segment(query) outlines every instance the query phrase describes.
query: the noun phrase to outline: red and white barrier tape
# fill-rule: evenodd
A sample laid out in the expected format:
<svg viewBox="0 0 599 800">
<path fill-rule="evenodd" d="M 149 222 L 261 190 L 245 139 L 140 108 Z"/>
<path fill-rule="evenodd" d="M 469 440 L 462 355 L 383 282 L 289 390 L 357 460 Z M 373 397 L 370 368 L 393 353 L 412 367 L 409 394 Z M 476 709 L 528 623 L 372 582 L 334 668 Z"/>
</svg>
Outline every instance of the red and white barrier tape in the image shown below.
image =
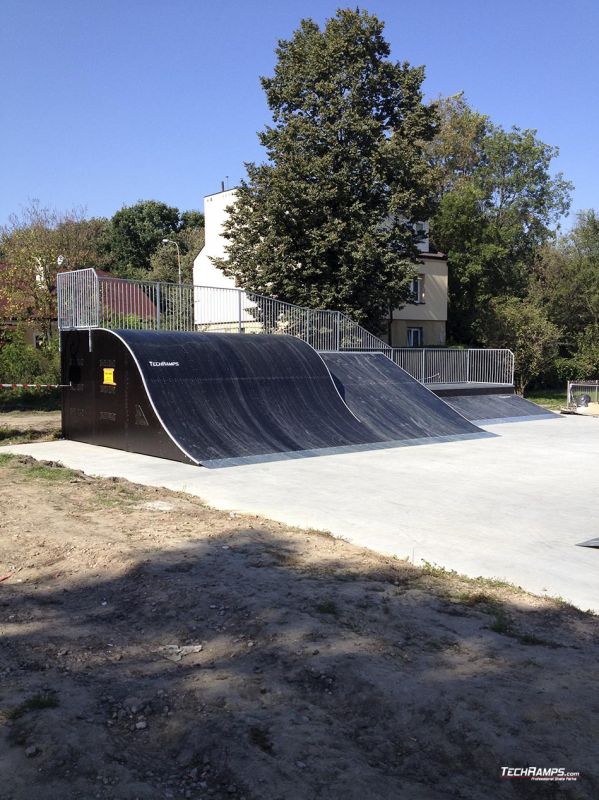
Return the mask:
<svg viewBox="0 0 599 800">
<path fill-rule="evenodd" d="M 52 388 L 70 388 L 71 384 L 34 384 L 6 383 L 1 383 L 0 388 L 9 389 L 13 389 L 24 388 L 29 389 Z"/>
</svg>

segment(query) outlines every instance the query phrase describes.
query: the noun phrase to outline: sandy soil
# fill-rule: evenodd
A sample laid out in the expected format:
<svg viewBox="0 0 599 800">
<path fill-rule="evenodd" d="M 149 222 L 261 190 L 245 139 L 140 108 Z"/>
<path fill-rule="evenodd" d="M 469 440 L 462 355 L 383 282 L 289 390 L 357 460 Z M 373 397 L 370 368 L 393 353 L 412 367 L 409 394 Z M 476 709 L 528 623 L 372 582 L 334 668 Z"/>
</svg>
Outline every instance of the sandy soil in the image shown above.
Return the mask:
<svg viewBox="0 0 599 800">
<path fill-rule="evenodd" d="M 0 684 L 0 796 L 1 800 L 204 798 L 284 800 L 446 800 L 450 798 L 590 798 L 599 797 L 597 664 L 599 660 L 598 618 L 489 582 L 474 582 L 373 554 L 319 533 L 294 530 L 262 519 L 214 511 L 192 498 L 115 481 L 90 479 L 55 465 L 0 455 Z M 581 773 L 576 783 L 540 783 L 525 779 L 501 779 L 501 767 L 533 765 Z"/>
<path fill-rule="evenodd" d="M 0 428 L 7 428 L 18 429 L 22 431 L 33 430 L 46 432 L 60 430 L 61 424 L 61 411 L 12 411 L 8 412 L 0 413 Z"/>
<path fill-rule="evenodd" d="M 37 411 L 14 411 L 0 413 L 0 445 L 34 441 L 53 438 L 57 438 L 60 434 L 61 428 L 61 411 Z"/>
</svg>

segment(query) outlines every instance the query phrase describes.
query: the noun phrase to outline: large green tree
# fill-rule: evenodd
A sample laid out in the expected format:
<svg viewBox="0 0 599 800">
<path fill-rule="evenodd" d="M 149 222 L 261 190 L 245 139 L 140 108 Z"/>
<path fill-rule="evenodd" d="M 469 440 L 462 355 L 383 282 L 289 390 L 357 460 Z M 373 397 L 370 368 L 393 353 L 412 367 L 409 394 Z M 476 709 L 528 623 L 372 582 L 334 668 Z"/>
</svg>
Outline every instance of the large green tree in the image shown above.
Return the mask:
<svg viewBox="0 0 599 800">
<path fill-rule="evenodd" d="M 409 281 L 417 255 L 415 222 L 428 218 L 434 193 L 434 173 L 425 149 L 435 132 L 435 108 L 422 103 L 423 68 L 393 61 L 378 18 L 360 10 L 341 10 L 321 28 L 312 19 L 303 20 L 291 39 L 279 42 L 274 76 L 261 79 L 274 122 L 258 135 L 268 157 L 267 164 L 246 164 L 248 179 L 242 181 L 224 233 L 228 241 L 227 258 L 216 262 L 242 286 L 292 302 L 343 310 L 376 331 L 390 306 L 400 306 L 409 295 Z"/>
<path fill-rule="evenodd" d="M 443 174 L 442 195 L 438 211 L 431 221 L 431 233 L 436 245 L 448 255 L 449 279 L 449 309 L 448 332 L 453 341 L 473 345 L 481 340 L 480 322 L 486 305 L 495 297 L 522 297 L 526 295 L 540 249 L 552 237 L 555 225 L 568 210 L 571 185 L 560 173 L 552 176 L 551 165 L 559 150 L 540 141 L 534 130 L 521 130 L 515 127 L 507 131 L 473 112 L 464 103 L 461 109 L 453 104 L 441 127 L 440 135 L 445 137 L 447 154 L 444 159 L 435 154 L 435 167 Z M 470 136 L 464 139 L 465 151 L 458 154 L 457 167 L 452 178 L 451 140 L 459 139 L 460 130 L 470 131 Z"/>
<path fill-rule="evenodd" d="M 571 340 L 588 327 L 599 327 L 599 215 L 592 210 L 578 212 L 575 225 L 568 233 L 543 248 L 536 269 L 532 290 L 537 298 L 545 305 L 551 318 L 564 329 Z"/>
<path fill-rule="evenodd" d="M 570 231 L 544 247 L 538 262 L 530 291 L 537 303 L 543 305 L 550 319 L 562 329 L 562 355 L 557 364 L 558 377 L 562 378 L 594 379 L 599 369 L 599 215 L 594 209 L 578 212 L 576 222 Z"/>
<path fill-rule="evenodd" d="M 178 233 L 187 228 L 203 227 L 203 216 L 200 212 L 190 211 L 180 213 L 179 209 L 155 200 L 143 200 L 131 206 L 124 207 L 114 214 L 111 220 L 108 242 L 112 262 L 111 271 L 120 277 L 137 278 L 147 278 L 152 269 L 151 257 L 161 248 L 163 238 L 175 238 Z"/>
</svg>

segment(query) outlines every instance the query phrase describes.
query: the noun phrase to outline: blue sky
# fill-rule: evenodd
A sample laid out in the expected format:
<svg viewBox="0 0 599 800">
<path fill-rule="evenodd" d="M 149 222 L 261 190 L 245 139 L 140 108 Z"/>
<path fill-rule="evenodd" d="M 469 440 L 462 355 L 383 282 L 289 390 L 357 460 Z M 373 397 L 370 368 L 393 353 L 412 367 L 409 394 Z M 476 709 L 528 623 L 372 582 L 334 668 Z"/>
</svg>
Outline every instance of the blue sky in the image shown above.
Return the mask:
<svg viewBox="0 0 599 800">
<path fill-rule="evenodd" d="M 272 73 L 276 40 L 289 37 L 303 16 L 323 22 L 342 4 L 320 0 L 211 0 L 3 0 L 0 39 L 0 76 L 2 91 L 0 138 L 0 226 L 32 198 L 62 210 L 84 205 L 89 215 L 112 215 L 120 206 L 142 199 L 159 199 L 183 209 L 202 208 L 202 196 L 218 190 L 226 175 L 231 187 L 244 173 L 243 162 L 263 158 L 255 133 L 270 119 L 258 76 Z M 384 20 L 393 58 L 427 66 L 425 88 L 428 98 L 463 90 L 473 106 L 503 125 L 537 128 L 542 140 L 561 147 L 557 166 L 575 185 L 573 209 L 598 208 L 599 122 L 599 3 L 595 0 L 375 0 L 361 6 Z"/>
</svg>

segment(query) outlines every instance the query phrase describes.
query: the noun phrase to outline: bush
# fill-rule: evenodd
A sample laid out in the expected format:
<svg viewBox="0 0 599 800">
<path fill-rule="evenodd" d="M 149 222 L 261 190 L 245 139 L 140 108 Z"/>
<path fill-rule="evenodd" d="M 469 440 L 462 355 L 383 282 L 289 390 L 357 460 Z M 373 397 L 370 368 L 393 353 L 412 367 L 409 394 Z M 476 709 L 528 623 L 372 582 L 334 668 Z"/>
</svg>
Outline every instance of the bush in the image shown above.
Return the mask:
<svg viewBox="0 0 599 800">
<path fill-rule="evenodd" d="M 569 358 L 559 359 L 556 365 L 561 380 L 595 380 L 599 378 L 599 325 L 590 325 L 577 335 L 573 355 Z"/>
<path fill-rule="evenodd" d="M 486 347 L 507 348 L 513 350 L 515 357 L 515 380 L 518 391 L 522 394 L 527 386 L 544 375 L 549 374 L 557 356 L 560 331 L 547 317 L 542 307 L 533 301 L 514 297 L 497 297 L 489 301 L 483 320 L 481 337 Z"/>
<path fill-rule="evenodd" d="M 39 348 L 27 344 L 22 333 L 16 333 L 5 336 L 0 346 L 0 383 L 60 383 L 60 359 L 58 349 L 58 343 L 55 339 L 49 344 Z"/>
</svg>

